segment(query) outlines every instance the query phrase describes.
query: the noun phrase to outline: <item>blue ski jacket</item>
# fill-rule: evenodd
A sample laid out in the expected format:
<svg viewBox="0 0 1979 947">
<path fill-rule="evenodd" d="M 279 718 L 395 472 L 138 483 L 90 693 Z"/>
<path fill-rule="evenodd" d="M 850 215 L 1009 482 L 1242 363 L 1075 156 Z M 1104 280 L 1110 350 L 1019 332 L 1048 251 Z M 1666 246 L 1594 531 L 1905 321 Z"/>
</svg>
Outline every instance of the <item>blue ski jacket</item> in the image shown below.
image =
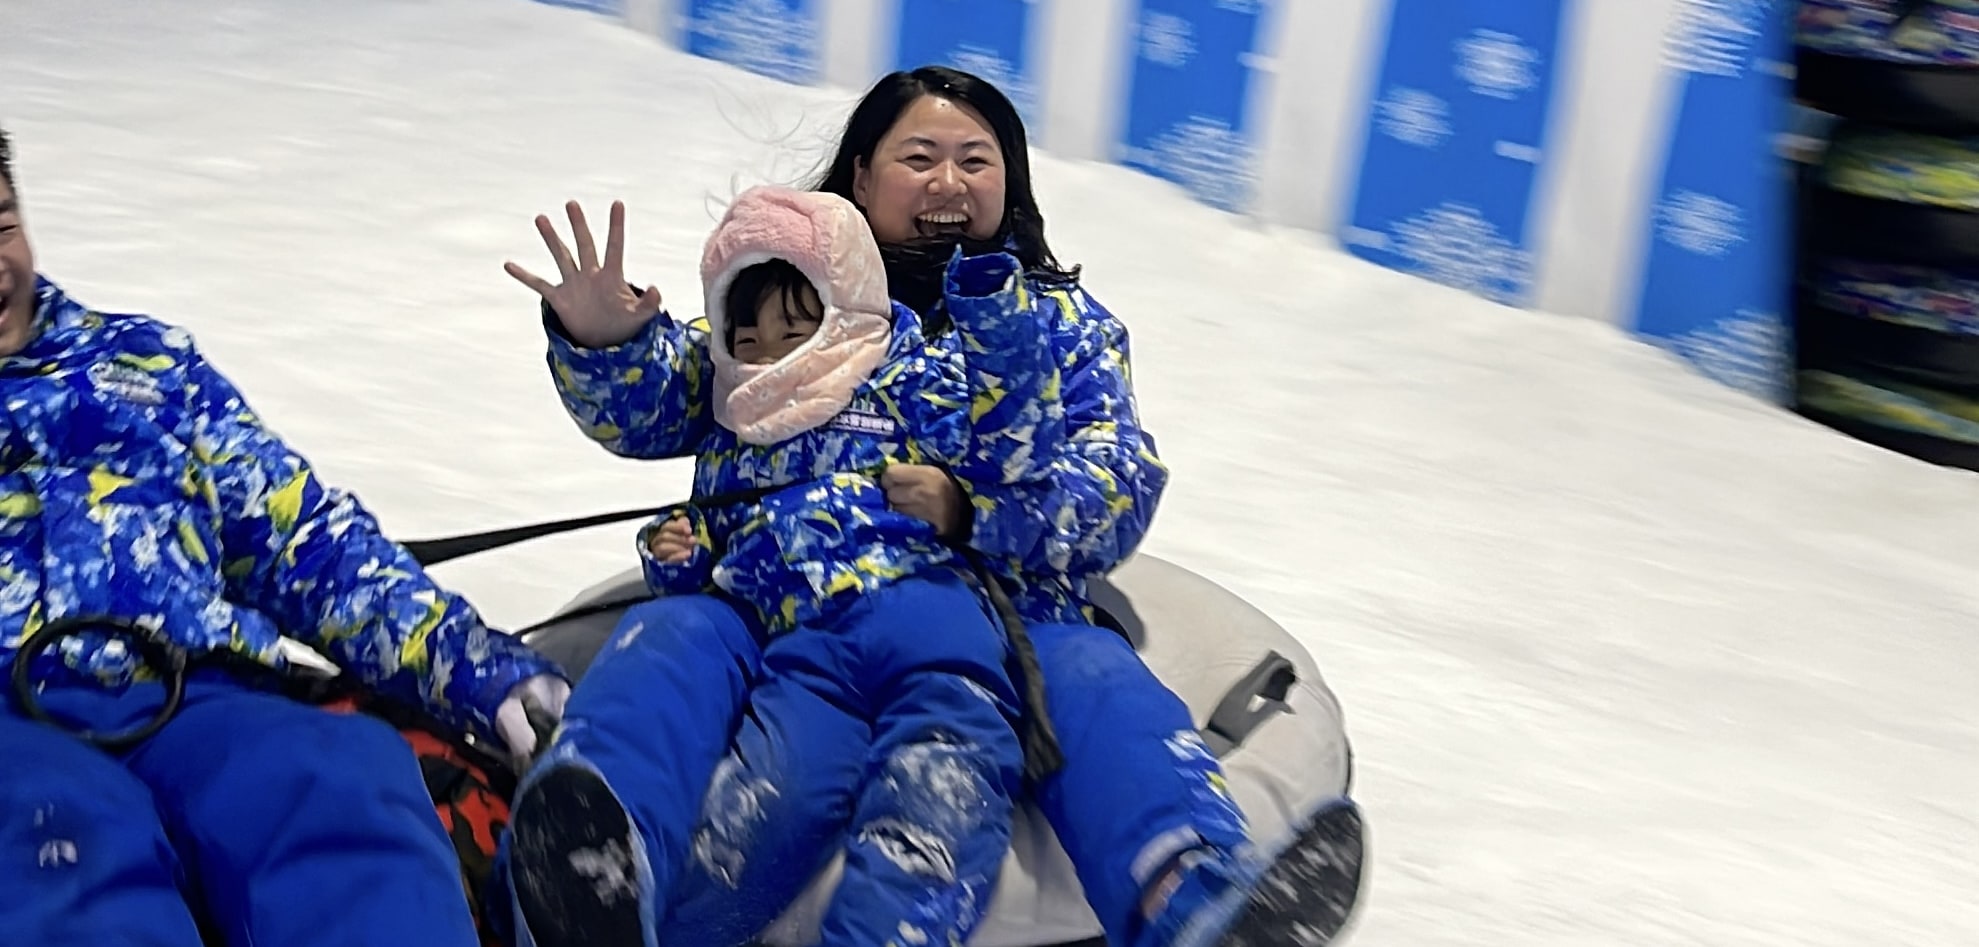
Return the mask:
<svg viewBox="0 0 1979 947">
<path fill-rule="evenodd" d="M 927 523 L 889 510 L 875 475 L 888 463 L 946 466 L 971 501 L 969 544 L 1004 581 L 1021 616 L 1030 623 L 1091 621 L 1084 580 L 1123 561 L 1143 537 L 1168 475 L 1134 415 L 1124 327 L 1075 285 L 1046 285 L 1025 278 L 1015 257 L 998 252 L 951 261 L 943 299 L 955 330 L 928 340 L 915 313 L 898 303 L 889 355 L 840 416 L 778 445 L 748 445 L 713 421 L 708 321 L 677 322 L 663 312 L 627 343 L 600 349 L 580 349 L 562 334 L 553 313 L 545 312 L 551 369 L 567 410 L 585 433 L 617 455 L 646 459 L 694 456 L 696 496 L 781 487 L 751 505 L 712 510 L 694 524 L 702 541 L 720 550 L 712 562 L 658 563 L 644 550 L 655 521 L 639 537 L 649 582 L 662 591 L 691 591 L 711 570 L 714 584 L 757 606 L 773 631 L 829 617 L 864 591 L 956 556 Z"/>
</svg>

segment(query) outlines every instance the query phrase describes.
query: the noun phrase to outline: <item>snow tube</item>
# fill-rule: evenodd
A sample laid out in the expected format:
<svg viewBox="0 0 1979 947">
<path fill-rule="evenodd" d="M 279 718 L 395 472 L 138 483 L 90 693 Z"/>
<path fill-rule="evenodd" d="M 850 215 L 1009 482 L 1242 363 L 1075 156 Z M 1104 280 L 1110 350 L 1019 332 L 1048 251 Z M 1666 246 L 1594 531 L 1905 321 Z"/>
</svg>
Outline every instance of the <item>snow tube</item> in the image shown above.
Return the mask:
<svg viewBox="0 0 1979 947">
<path fill-rule="evenodd" d="M 1187 703 L 1226 770 L 1231 791 L 1251 821 L 1255 838 L 1264 841 L 1282 836 L 1299 813 L 1350 790 L 1352 763 L 1340 706 L 1307 651 L 1275 621 L 1228 590 L 1181 567 L 1152 556 L 1138 555 L 1092 586 L 1093 601 L 1131 642 L 1158 677 Z M 971 942 L 972 947 L 1052 947 L 1071 944 L 1100 946 L 1101 926 L 1087 904 L 1070 862 L 1041 813 L 1027 805 L 1017 811 L 1012 847 L 990 911 Z M 638 569 L 631 569 L 587 589 L 548 620 L 522 633 L 526 640 L 579 676 L 615 627 L 626 607 L 650 597 Z M 814 942 L 823 909 L 838 878 L 842 861 L 836 859 L 761 937 L 766 946 L 783 947 Z"/>
</svg>

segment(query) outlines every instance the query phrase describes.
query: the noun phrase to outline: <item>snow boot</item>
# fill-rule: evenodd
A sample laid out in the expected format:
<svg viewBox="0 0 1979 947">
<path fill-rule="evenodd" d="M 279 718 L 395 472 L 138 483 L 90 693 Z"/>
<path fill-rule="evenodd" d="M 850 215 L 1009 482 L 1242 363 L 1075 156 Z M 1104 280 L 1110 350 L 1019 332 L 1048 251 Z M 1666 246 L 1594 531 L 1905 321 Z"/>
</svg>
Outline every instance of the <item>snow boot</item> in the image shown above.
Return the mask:
<svg viewBox="0 0 1979 947">
<path fill-rule="evenodd" d="M 514 805 L 511 826 L 510 874 L 521 925 L 527 930 L 517 942 L 542 947 L 650 947 L 647 913 L 642 909 L 638 852 L 641 843 L 623 806 L 599 774 L 580 766 L 561 765 L 550 768 L 524 790 Z"/>
<path fill-rule="evenodd" d="M 1182 863 L 1180 877 L 1162 909 L 1136 937 L 1137 947 L 1326 947 L 1344 929 L 1357 903 L 1363 875 L 1363 824 L 1357 804 L 1343 797 L 1319 807 L 1294 829 L 1290 837 L 1270 857 L 1233 861 L 1199 851 Z"/>
</svg>

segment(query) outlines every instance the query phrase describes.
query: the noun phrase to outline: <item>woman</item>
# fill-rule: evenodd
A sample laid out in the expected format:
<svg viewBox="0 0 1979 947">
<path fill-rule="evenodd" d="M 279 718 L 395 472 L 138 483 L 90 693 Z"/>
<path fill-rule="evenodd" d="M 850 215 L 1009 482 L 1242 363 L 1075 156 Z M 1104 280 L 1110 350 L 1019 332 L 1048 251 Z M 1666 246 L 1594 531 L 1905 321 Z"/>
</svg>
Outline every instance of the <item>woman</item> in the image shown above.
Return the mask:
<svg viewBox="0 0 1979 947">
<path fill-rule="evenodd" d="M 1358 815 L 1349 803 L 1314 815 L 1269 859 L 1252 853 L 1245 824 L 1183 703 L 1156 679 L 1120 635 L 1092 623 L 1084 582 L 1125 560 L 1144 536 L 1168 475 L 1134 412 L 1126 330 L 1053 257 L 1032 188 L 1024 126 L 1007 98 L 966 72 L 929 67 L 882 78 L 853 111 L 832 162 L 814 188 L 853 200 L 888 256 L 889 293 L 923 315 L 934 345 L 954 346 L 939 304 L 944 265 L 959 245 L 966 254 L 1006 248 L 1024 264 L 1031 290 L 1058 311 L 1047 344 L 1059 362 L 1068 436 L 1038 476 L 1012 486 L 967 482 L 933 466 L 892 466 L 882 482 L 891 505 L 968 544 L 1008 579 L 1032 640 L 1064 764 L 1034 789 L 1113 945 L 1291 944 L 1294 928 L 1338 930 L 1342 908 L 1271 892 L 1337 890 L 1358 871 Z M 758 667 L 762 645 L 735 608 L 715 596 L 663 598 L 632 610 L 571 698 L 562 733 L 517 796 L 511 842 L 521 942 L 545 945 L 657 943 L 731 944 L 744 940 L 781 912 L 832 852 L 752 861 L 753 847 L 792 835 L 789 826 L 845 814 L 807 812 L 802 787 L 711 783 Z M 542 296 L 554 375 L 568 410 L 592 438 L 622 457 L 674 454 L 695 423 L 661 424 L 641 366 L 680 353 L 661 350 L 659 291 L 627 286 L 622 276 L 624 208 L 614 203 L 602 262 L 580 208 L 567 206 L 578 250 L 575 261 L 547 217 L 536 221 L 563 279 L 555 285 L 510 263 L 507 271 Z M 647 784 L 630 812 L 609 786 L 633 781 Z M 666 805 L 653 805 L 652 785 L 673 787 Z M 1343 839 L 1356 854 L 1344 861 L 1331 854 Z"/>
</svg>

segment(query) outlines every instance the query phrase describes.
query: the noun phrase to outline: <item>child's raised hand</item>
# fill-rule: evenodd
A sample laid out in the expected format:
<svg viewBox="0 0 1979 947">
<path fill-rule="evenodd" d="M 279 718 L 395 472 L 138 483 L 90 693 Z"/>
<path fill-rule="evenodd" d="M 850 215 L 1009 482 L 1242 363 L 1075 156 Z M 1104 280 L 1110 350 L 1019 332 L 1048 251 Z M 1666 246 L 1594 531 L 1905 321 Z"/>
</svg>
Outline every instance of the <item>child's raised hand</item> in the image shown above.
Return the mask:
<svg viewBox="0 0 1979 947">
<path fill-rule="evenodd" d="M 561 283 L 554 284 L 510 261 L 504 267 L 511 276 L 538 293 L 550 305 L 572 339 L 583 347 L 598 348 L 620 344 L 638 335 L 661 309 L 661 295 L 655 286 L 639 291 L 627 286 L 623 272 L 625 213 L 623 202 L 614 202 L 610 212 L 604 258 L 599 260 L 593 234 L 577 201 L 565 204 L 578 249 L 575 258 L 546 215 L 536 217 L 536 226 L 558 267 Z"/>
<path fill-rule="evenodd" d="M 657 560 L 671 564 L 678 564 L 687 561 L 692 555 L 697 544 L 691 524 L 684 516 L 676 516 L 663 524 L 653 534 L 649 542 L 649 549 Z"/>
</svg>

